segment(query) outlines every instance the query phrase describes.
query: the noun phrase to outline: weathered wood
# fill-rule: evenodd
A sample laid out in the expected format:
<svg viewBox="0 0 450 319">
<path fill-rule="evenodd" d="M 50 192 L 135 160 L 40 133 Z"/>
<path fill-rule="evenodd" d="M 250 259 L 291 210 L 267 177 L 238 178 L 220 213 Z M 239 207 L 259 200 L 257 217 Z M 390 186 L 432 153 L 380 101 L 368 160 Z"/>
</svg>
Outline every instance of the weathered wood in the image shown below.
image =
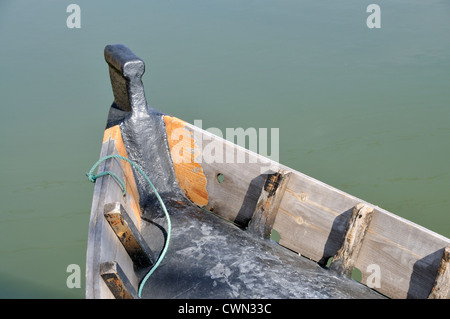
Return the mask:
<svg viewBox="0 0 450 319">
<path fill-rule="evenodd" d="M 366 234 L 363 245 L 354 266 L 361 271 L 363 284 L 370 285 L 374 267 L 379 267 L 381 272 L 380 287 L 372 287 L 378 291 L 392 298 L 427 298 L 435 279 L 436 270 L 439 266 L 441 256 L 436 255 L 437 251 L 450 244 L 450 240 L 436 233 L 378 207 L 374 207 L 373 215 L 370 228 Z M 364 201 L 317 180 L 298 172 L 293 171 L 273 227 L 280 235 L 280 244 L 306 257 L 321 263 L 334 256 L 340 246 L 346 227 L 346 223 L 350 216 L 355 205 Z"/>
<path fill-rule="evenodd" d="M 265 179 L 261 173 L 265 171 L 271 173 L 280 169 L 291 172 L 291 176 L 277 214 L 273 227 L 280 235 L 280 244 L 306 257 L 321 263 L 335 255 L 339 248 L 354 206 L 361 202 L 373 207 L 373 205 L 313 178 L 280 164 L 267 159 L 261 160 L 261 156 L 187 123 L 186 127 L 192 131 L 196 144 L 200 145 L 203 153 L 211 149 L 222 150 L 223 161 L 208 162 L 205 153 L 199 160 L 207 180 L 208 203 L 206 208 L 235 223 L 245 226 L 251 218 L 259 198 Z M 354 266 L 362 272 L 362 283 L 369 286 L 374 264 L 381 270 L 381 286 L 372 288 L 392 298 L 427 298 L 435 279 L 434 275 L 441 259 L 435 252 L 450 244 L 450 240 L 436 233 L 375 206 L 370 228 L 366 234 L 364 242 Z M 227 162 L 226 158 L 245 157 L 245 162 Z M 224 183 L 218 183 L 216 179 L 218 174 L 224 175 Z"/>
<path fill-rule="evenodd" d="M 346 227 L 354 206 L 362 201 L 321 182 L 298 172 L 293 172 L 280 206 L 280 211 L 275 221 L 274 228 L 281 235 L 280 244 L 300 253 L 304 256 L 319 262 L 323 262 L 334 255 L 340 247 L 341 243 Z"/>
<path fill-rule="evenodd" d="M 254 233 L 266 239 L 270 238 L 271 233 L 276 216 L 289 179 L 290 173 L 283 170 L 281 170 L 276 173 L 268 174 L 265 182 L 254 213 L 249 226 L 249 231 Z"/>
<path fill-rule="evenodd" d="M 183 176 L 183 181 L 178 180 L 186 195 L 196 204 L 210 210 L 239 225 L 246 226 L 252 217 L 261 195 L 266 175 L 276 172 L 280 169 L 292 172 L 272 227 L 281 235 L 280 244 L 320 263 L 336 254 L 345 235 L 347 222 L 350 218 L 354 206 L 363 201 L 333 187 L 256 154 L 210 133 L 179 120 L 186 138 L 185 143 L 173 145 L 187 147 L 186 158 L 200 165 L 187 165 L 185 171 L 178 175 Z M 375 265 L 379 268 L 380 282 L 374 289 L 392 298 L 427 298 L 432 290 L 439 290 L 440 296 L 445 297 L 445 284 L 448 280 L 448 258 L 442 259 L 442 250 L 450 244 L 450 240 L 442 236 L 375 206 L 369 228 L 365 233 L 364 242 L 358 254 L 350 259 L 362 274 L 362 283 L 367 285 Z M 96 182 L 90 222 L 87 259 L 87 298 L 104 298 L 113 296 L 99 275 L 99 264 L 113 260 L 120 264 L 124 273 L 133 287 L 137 287 L 137 279 L 133 269 L 133 262 L 102 214 L 105 203 L 119 201 L 134 218 L 136 228 L 140 226 L 139 206 L 136 189 L 130 191 L 129 183 L 134 184 L 134 178 L 120 160 L 111 159 L 101 165 L 98 172 L 108 170 L 114 172 L 127 183 L 127 195 L 122 197 L 120 188 L 111 176 L 105 176 Z M 122 45 L 107 47 L 104 54 L 110 68 L 116 107 L 136 114 L 147 110 L 141 78 L 144 68 L 143 62 Z M 106 130 L 101 156 L 118 153 L 122 155 L 124 148 L 120 138 L 119 126 Z M 217 180 L 218 175 L 223 177 L 223 182 Z M 172 132 L 179 128 L 175 125 Z"/>
<path fill-rule="evenodd" d="M 427 298 L 435 280 L 435 276 L 441 257 L 435 253 L 450 244 L 449 239 L 377 207 L 374 210 L 370 228 L 366 234 L 363 245 L 355 264 L 362 274 L 362 283 L 369 285 L 372 266 L 377 265 L 381 271 L 380 287 L 373 287 L 378 291 L 392 298 Z M 317 261 L 334 256 L 340 246 L 345 230 L 347 221 L 350 217 L 353 207 L 363 201 L 333 187 L 277 163 L 271 163 L 273 166 L 292 172 L 277 215 L 273 227 L 281 236 L 280 244 L 313 260 Z M 259 157 L 253 153 L 202 130 L 191 127 L 192 132 L 209 137 L 203 140 L 203 148 L 214 145 L 223 147 L 224 154 L 245 154 L 246 163 L 212 163 L 200 161 L 207 180 L 207 187 L 209 198 L 207 208 L 232 221 L 241 221 L 243 226 L 250 219 L 258 201 L 264 181 L 261 161 L 254 159 Z M 224 183 L 219 183 L 216 177 L 220 173 L 224 175 Z M 120 187 L 114 183 L 120 193 Z"/>
<path fill-rule="evenodd" d="M 122 191 L 121 187 L 114 178 L 108 175 L 97 179 L 94 188 L 94 192 L 90 218 L 86 264 L 86 298 L 114 298 L 110 291 L 106 286 L 100 275 L 100 264 L 109 261 L 114 260 L 120 263 L 122 269 L 131 283 L 134 287 L 138 287 L 138 280 L 134 270 L 133 262 L 104 217 L 104 207 L 105 203 L 112 202 L 119 200 L 127 211 L 133 211 L 136 207 L 134 197 L 125 174 L 123 167 L 123 161 L 119 159 L 108 159 L 100 164 L 98 172 L 110 171 L 115 173 L 119 178 L 127 183 L 127 190 L 126 197 L 122 196 Z M 117 148 L 121 149 L 120 145 L 120 141 L 115 134 L 110 134 L 111 130 L 105 130 L 105 136 L 100 154 L 101 158 L 107 155 L 114 154 L 120 154 Z M 131 214 L 132 219 L 137 223 L 135 214 Z M 115 146 L 118 141 L 119 147 Z"/>
<path fill-rule="evenodd" d="M 154 262 L 154 258 L 150 249 L 124 208 L 118 201 L 113 203 L 109 203 L 104 206 L 104 215 L 106 219 L 122 244 L 136 267 L 143 268 L 151 266 Z"/>
<path fill-rule="evenodd" d="M 167 141 L 172 160 L 174 170 L 177 180 L 179 186 L 187 198 L 191 200 L 195 204 L 199 206 L 204 206 L 208 204 L 208 194 L 206 189 L 207 181 L 203 171 L 202 167 L 198 162 L 199 149 L 193 139 L 193 132 L 186 127 L 187 123 L 177 118 L 169 116 L 163 116 L 166 129 Z"/>
<path fill-rule="evenodd" d="M 363 243 L 365 235 L 369 227 L 372 218 L 373 208 L 361 203 L 354 207 L 352 214 L 348 222 L 341 246 L 334 256 L 329 268 L 334 271 L 346 277 L 350 277 Z"/>
<path fill-rule="evenodd" d="M 440 263 L 442 249 L 450 244 L 450 240 L 419 225 L 376 207 L 373 214 L 370 228 L 366 236 L 357 261 L 355 267 L 362 271 L 362 283 L 367 284 L 373 274 L 370 269 L 374 266 L 379 265 L 381 272 L 381 281 L 380 286 L 377 290 L 393 298 L 427 298 L 435 279 L 435 275 Z"/>
<path fill-rule="evenodd" d="M 136 292 L 132 285 L 125 274 L 122 269 L 117 262 L 114 261 L 110 262 L 105 262 L 101 264 L 100 269 L 100 275 L 111 292 L 116 299 L 132 299 L 136 298 Z"/>
<path fill-rule="evenodd" d="M 128 210 L 130 216 L 138 229 L 140 230 L 140 226 L 141 220 L 139 202 L 139 194 L 131 165 L 127 161 L 123 160 L 116 159 L 116 163 L 120 163 L 120 166 L 122 169 L 120 176 L 122 177 L 122 181 L 125 183 L 127 194 L 125 198 L 125 203 L 129 206 L 131 210 Z M 104 143 L 110 139 L 114 141 L 115 147 L 119 155 L 123 157 L 128 158 L 127 152 L 125 147 L 119 125 L 115 125 L 105 130 L 104 135 L 103 141 Z"/>
<path fill-rule="evenodd" d="M 381 272 L 380 287 L 372 287 L 378 291 L 392 298 L 427 298 L 430 290 L 435 279 L 434 275 L 441 259 L 435 252 L 450 244 L 450 240 L 436 233 L 378 207 L 374 207 L 373 215 L 370 228 L 366 234 L 363 245 L 355 264 L 362 274 L 362 283 L 370 286 L 374 274 L 373 267 L 379 267 Z M 280 235 L 280 244 L 306 257 L 321 263 L 334 256 L 340 246 L 346 227 L 346 223 L 350 216 L 355 205 L 364 201 L 299 172 L 293 171 L 273 227 Z"/>
<path fill-rule="evenodd" d="M 261 156 L 194 126 L 186 124 L 203 152 L 199 161 L 202 167 L 207 180 L 208 203 L 206 208 L 240 225 L 247 225 L 256 207 L 265 180 L 263 173 L 272 173 L 281 169 L 292 173 L 279 208 L 273 227 L 280 235 L 280 244 L 306 257 L 321 263 L 334 256 L 340 247 L 347 223 L 355 206 L 360 203 L 373 205 L 313 178 Z M 402 298 L 411 297 L 426 299 L 434 281 L 434 275 L 441 259 L 434 253 L 450 244 L 450 240 L 412 222 L 375 206 L 370 228 L 366 234 L 364 242 L 354 266 L 362 272 L 362 284 L 370 285 L 373 265 L 381 267 L 381 286 L 372 288 L 392 298 Z M 223 161 L 210 162 L 204 153 L 211 149 L 222 150 Z M 226 160 L 232 157 L 245 159 L 244 163 Z M 224 183 L 218 183 L 216 179 L 218 174 L 224 175 Z"/>
<path fill-rule="evenodd" d="M 276 173 L 281 166 L 279 164 L 237 145 L 209 132 L 183 121 L 185 130 L 192 144 L 192 149 L 195 154 L 195 161 L 201 165 L 203 174 L 206 178 L 207 204 L 204 208 L 213 212 L 228 220 L 229 220 L 242 227 L 246 227 L 251 219 L 255 210 L 267 174 Z M 222 183 L 217 180 L 218 176 L 224 179 Z M 286 171 L 291 171 L 288 167 Z"/>
<path fill-rule="evenodd" d="M 445 299 L 450 298 L 449 293 L 450 295 L 450 246 L 446 246 L 444 250 L 439 268 L 438 268 L 435 282 L 428 298 L 431 299 Z"/>
<path fill-rule="evenodd" d="M 117 265 L 120 264 L 120 269 L 115 269 L 120 279 L 127 278 L 125 285 L 130 287 L 128 291 L 138 290 L 138 279 L 134 270 L 134 264 L 127 252 L 104 217 L 104 204 L 118 201 L 126 210 L 135 227 L 140 230 L 140 216 L 139 197 L 132 169 L 126 161 L 114 158 L 103 161 L 98 169 L 98 173 L 109 171 L 117 175 L 126 185 L 127 192 L 123 197 L 121 187 L 112 176 L 108 175 L 96 179 L 90 219 L 86 267 L 86 298 L 114 298 L 113 292 L 107 287 L 107 283 L 101 276 L 102 270 L 106 277 L 105 267 L 113 260 Z M 144 68 L 144 63 L 127 48 L 121 45 L 113 45 L 105 47 L 105 57 L 110 67 L 111 81 L 115 99 L 114 108 L 119 108 L 125 111 L 139 112 L 146 109 L 146 103 L 141 78 Z M 122 139 L 121 130 L 118 124 L 105 129 L 100 157 L 114 154 L 127 157 L 126 149 Z"/>
</svg>

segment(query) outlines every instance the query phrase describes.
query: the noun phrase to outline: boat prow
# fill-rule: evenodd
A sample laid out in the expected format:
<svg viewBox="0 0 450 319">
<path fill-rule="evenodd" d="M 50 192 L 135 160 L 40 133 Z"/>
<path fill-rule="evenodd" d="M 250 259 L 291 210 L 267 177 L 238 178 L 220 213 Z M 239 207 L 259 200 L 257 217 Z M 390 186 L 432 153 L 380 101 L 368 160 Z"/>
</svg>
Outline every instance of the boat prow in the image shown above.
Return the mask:
<svg viewBox="0 0 450 319">
<path fill-rule="evenodd" d="M 86 298 L 386 298 L 450 298 L 449 239 L 290 168 L 248 150 L 175 117 L 164 114 L 147 105 L 141 78 L 145 69 L 144 62 L 123 45 L 110 45 L 105 48 L 105 58 L 108 64 L 114 97 L 104 133 L 90 217 L 86 272 Z M 354 269 L 361 271 L 361 283 L 349 278 Z"/>
</svg>

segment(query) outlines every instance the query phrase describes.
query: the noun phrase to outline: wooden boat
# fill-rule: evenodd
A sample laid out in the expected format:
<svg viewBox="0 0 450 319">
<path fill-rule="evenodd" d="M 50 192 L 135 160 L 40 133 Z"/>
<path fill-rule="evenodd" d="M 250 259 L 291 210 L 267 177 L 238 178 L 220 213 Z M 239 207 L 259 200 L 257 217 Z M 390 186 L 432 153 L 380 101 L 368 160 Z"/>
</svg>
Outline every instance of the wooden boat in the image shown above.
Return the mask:
<svg viewBox="0 0 450 319">
<path fill-rule="evenodd" d="M 87 252 L 86 279 L 86 298 L 387 298 L 450 298 L 449 239 L 283 165 L 252 152 L 177 118 L 162 113 L 147 105 L 141 78 L 144 72 L 144 62 L 123 45 L 108 45 L 105 49 L 105 59 L 108 64 L 114 97 L 104 133 L 97 175 L 95 180 Z M 213 151 L 228 159 L 242 159 L 224 161 L 207 159 Z M 361 282 L 349 278 L 354 269 L 360 269 Z M 137 167 L 141 169 L 154 185 L 154 190 Z"/>
</svg>

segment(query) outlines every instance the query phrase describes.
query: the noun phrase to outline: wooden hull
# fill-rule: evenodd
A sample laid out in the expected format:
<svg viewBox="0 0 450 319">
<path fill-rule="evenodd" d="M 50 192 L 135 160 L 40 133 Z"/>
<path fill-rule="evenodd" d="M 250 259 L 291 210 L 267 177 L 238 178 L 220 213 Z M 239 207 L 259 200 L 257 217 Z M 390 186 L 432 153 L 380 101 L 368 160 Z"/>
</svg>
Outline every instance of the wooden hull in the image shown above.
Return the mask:
<svg viewBox="0 0 450 319">
<path fill-rule="evenodd" d="M 105 48 L 105 56 L 109 65 L 115 101 L 111 107 L 100 156 L 118 154 L 139 164 L 154 183 L 167 206 L 173 222 L 173 234 L 167 255 L 143 288 L 143 297 L 150 298 L 379 298 L 383 295 L 392 298 L 449 298 L 447 258 L 444 249 L 450 245 L 449 239 L 292 169 L 252 152 L 181 120 L 161 113 L 147 106 L 142 84 L 143 62 L 124 46 L 116 45 Z M 87 255 L 86 298 L 135 298 L 140 282 L 155 261 L 164 244 L 167 226 L 159 204 L 141 176 L 125 161 L 116 158 L 104 161 L 98 171 L 113 171 L 125 182 L 127 191 L 123 197 L 121 187 L 111 175 L 96 180 L 91 214 Z M 355 267 L 361 271 L 361 283 L 346 278 Z M 276 233 L 280 237 L 277 244 L 269 236 Z M 331 257 L 333 261 L 329 267 L 325 266 Z"/>
</svg>

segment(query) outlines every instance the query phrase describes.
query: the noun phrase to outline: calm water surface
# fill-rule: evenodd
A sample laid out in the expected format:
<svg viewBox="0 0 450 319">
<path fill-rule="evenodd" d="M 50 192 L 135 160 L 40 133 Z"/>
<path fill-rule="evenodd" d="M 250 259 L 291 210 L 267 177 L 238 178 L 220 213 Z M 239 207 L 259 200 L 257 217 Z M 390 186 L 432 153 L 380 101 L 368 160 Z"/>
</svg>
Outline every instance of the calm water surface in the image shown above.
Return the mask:
<svg viewBox="0 0 450 319">
<path fill-rule="evenodd" d="M 450 238 L 449 190 L 450 186 L 450 2 L 446 0 L 377 1 L 381 8 L 381 29 L 368 29 L 366 7 L 375 1 L 254 0 L 76 1 L 81 7 L 81 29 L 68 29 L 66 25 L 68 1 L 43 1 L 1 0 L 0 5 L 0 102 L 1 180 L 0 239 L 0 298 L 84 298 L 84 276 L 81 289 L 67 289 L 66 282 L 68 264 L 79 264 L 84 275 L 88 224 L 93 188 L 84 175 L 98 158 L 103 130 L 112 97 L 107 67 L 103 57 L 103 46 L 112 43 L 124 43 L 146 62 L 145 86 L 149 104 L 192 123 L 201 118 L 204 127 L 280 128 L 280 161 L 284 164 L 444 235 Z"/>
</svg>

